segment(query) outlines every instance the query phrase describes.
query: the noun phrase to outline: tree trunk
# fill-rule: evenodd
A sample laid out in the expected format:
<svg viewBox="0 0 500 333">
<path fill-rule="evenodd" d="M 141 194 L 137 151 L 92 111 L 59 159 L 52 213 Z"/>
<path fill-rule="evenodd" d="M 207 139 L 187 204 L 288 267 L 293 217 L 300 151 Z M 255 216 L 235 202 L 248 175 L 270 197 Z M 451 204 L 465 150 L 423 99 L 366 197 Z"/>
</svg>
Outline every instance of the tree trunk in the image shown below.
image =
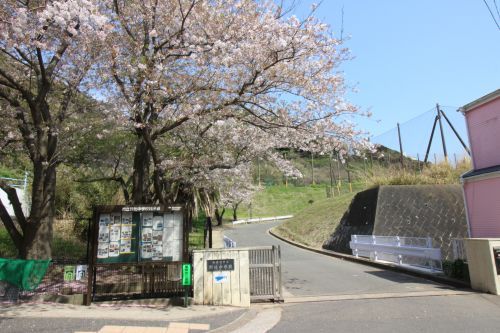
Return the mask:
<svg viewBox="0 0 500 333">
<path fill-rule="evenodd" d="M 237 211 L 239 204 L 235 204 L 234 206 L 233 204 L 233 221 L 237 221 Z"/>
<path fill-rule="evenodd" d="M 24 237 L 22 246 L 19 250 L 19 257 L 23 259 L 48 259 L 52 258 L 52 253 L 51 249 L 53 234 L 53 216 L 42 219 L 38 228 L 34 227 L 29 229 L 29 230 Z"/>
<path fill-rule="evenodd" d="M 55 209 L 56 165 L 45 166 L 44 163 L 34 162 L 32 193 L 32 205 L 28 218 L 23 211 L 22 202 L 13 188 L 2 184 L 2 188 L 8 195 L 9 200 L 15 212 L 15 218 L 11 218 L 8 214 L 3 204 L 0 207 L 0 213 L 2 220 L 15 244 L 18 252 L 18 257 L 22 259 L 48 259 L 52 257 L 51 246 L 53 234 L 53 224 Z"/>
<path fill-rule="evenodd" d="M 152 198 L 150 194 L 150 176 L 149 171 L 151 158 L 149 149 L 143 137 L 139 135 L 136 145 L 134 157 L 134 163 L 133 178 L 132 182 L 133 186 L 132 193 L 132 204 L 148 204 L 152 203 Z"/>
<path fill-rule="evenodd" d="M 220 212 L 218 208 L 215 209 L 215 215 L 217 222 L 217 226 L 221 226 L 223 221 L 223 216 L 225 212 L 225 208 L 223 206 L 222 211 L 221 210 Z"/>
<path fill-rule="evenodd" d="M 42 172 L 34 172 L 35 177 L 37 175 L 43 179 L 34 179 L 33 183 L 43 183 L 42 200 L 40 204 L 32 208 L 30 215 L 29 222 L 30 227 L 27 229 L 23 238 L 23 244 L 19 254 L 25 259 L 47 259 L 52 258 L 52 253 L 51 248 L 53 237 L 53 224 L 55 213 L 56 166 L 50 166 L 46 168 L 42 168 Z M 33 185 L 32 198 L 36 197 L 35 188 Z"/>
</svg>

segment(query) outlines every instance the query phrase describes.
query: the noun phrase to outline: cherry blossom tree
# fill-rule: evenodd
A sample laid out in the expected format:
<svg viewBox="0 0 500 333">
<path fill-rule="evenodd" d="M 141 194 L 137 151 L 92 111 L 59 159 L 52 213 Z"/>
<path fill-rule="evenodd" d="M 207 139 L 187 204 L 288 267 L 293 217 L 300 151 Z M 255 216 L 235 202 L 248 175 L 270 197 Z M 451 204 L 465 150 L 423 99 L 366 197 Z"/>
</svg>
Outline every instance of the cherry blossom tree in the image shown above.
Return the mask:
<svg viewBox="0 0 500 333">
<path fill-rule="evenodd" d="M 3 0 L 0 5 L 0 101 L 3 114 L 9 115 L 13 121 L 4 125 L 10 126 L 7 135 L 11 142 L 19 142 L 32 163 L 31 207 L 30 214 L 24 215 L 19 199 L 14 189 L 4 182 L 0 182 L 0 188 L 6 192 L 15 212 L 15 219 L 10 217 L 4 205 L 0 202 L 0 217 L 22 258 L 50 258 L 57 165 L 61 162 L 59 139 L 64 130 L 63 123 L 72 111 L 79 110 L 72 103 L 76 95 L 84 92 L 90 82 L 86 77 L 98 57 L 99 51 L 99 40 L 105 40 L 107 18 L 101 14 L 97 1 L 89 0 L 35 0 L 31 1 Z"/>
<path fill-rule="evenodd" d="M 260 134 L 273 141 L 268 147 L 299 147 L 326 135 L 341 136 L 352 139 L 355 135 L 353 127 L 336 121 L 339 116 L 359 112 L 344 100 L 345 84 L 338 67 L 348 56 L 338 40 L 331 36 L 327 27 L 311 15 L 302 20 L 288 14 L 279 6 L 270 1 L 238 0 L 123 1 L 114 0 L 109 8 L 115 28 L 111 38 L 108 56 L 110 68 L 108 85 L 110 96 L 128 115 L 136 136 L 132 197 L 134 203 L 168 202 L 169 175 L 176 172 L 169 169 L 176 154 L 167 157 L 159 150 L 168 134 L 183 126 L 202 126 L 200 132 L 218 122 L 232 119 L 239 124 L 262 129 Z"/>
</svg>

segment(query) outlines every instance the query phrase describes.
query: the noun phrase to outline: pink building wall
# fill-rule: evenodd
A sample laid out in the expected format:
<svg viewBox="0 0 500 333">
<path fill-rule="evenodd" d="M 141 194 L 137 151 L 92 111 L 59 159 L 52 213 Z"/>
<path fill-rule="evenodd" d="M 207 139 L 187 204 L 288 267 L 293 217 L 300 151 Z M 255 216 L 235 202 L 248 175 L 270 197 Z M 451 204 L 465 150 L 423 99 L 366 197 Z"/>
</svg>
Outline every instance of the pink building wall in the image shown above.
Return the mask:
<svg viewBox="0 0 500 333">
<path fill-rule="evenodd" d="M 470 144 L 472 153 L 474 168 L 476 170 L 498 165 L 500 165 L 500 98 L 497 98 L 465 113 L 468 128 Z"/>
<path fill-rule="evenodd" d="M 485 179 L 477 180 L 472 179 L 468 180 L 464 183 L 464 188 L 470 232 L 470 237 L 475 238 L 489 238 L 493 237 L 500 238 L 500 173 L 497 177 Z"/>
</svg>

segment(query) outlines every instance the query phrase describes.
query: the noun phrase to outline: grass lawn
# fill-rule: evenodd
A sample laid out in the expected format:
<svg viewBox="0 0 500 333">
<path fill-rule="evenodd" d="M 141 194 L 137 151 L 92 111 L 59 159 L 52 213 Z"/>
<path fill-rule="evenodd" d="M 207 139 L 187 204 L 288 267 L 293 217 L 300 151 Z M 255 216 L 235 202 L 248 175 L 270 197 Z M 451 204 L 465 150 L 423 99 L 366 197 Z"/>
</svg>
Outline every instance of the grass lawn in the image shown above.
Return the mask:
<svg viewBox="0 0 500 333">
<path fill-rule="evenodd" d="M 354 190 L 353 193 L 346 193 L 334 198 L 327 198 L 319 200 L 302 210 L 291 219 L 286 221 L 275 229 L 279 235 L 291 240 L 316 248 L 320 248 L 337 226 L 348 207 L 356 192 Z"/>
<path fill-rule="evenodd" d="M 315 203 L 323 201 L 326 197 L 326 186 L 324 185 L 300 186 L 290 186 L 286 187 L 282 185 L 273 186 L 269 186 L 258 192 L 252 201 L 251 207 L 243 204 L 238 208 L 237 215 L 238 219 L 242 219 L 249 218 L 251 213 L 252 218 L 261 217 L 268 217 L 288 215 L 294 215 L 309 207 L 314 207 Z M 349 193 L 349 184 L 343 183 L 340 189 L 342 195 Z M 224 218 L 228 219 L 232 218 L 232 209 L 227 209 Z M 353 191 L 357 191 L 364 186 L 360 184 L 353 184 Z M 334 200 L 338 197 L 338 192 L 336 188 Z"/>
<path fill-rule="evenodd" d="M 337 189 L 333 198 L 326 198 L 326 185 L 318 185 L 298 187 L 292 186 L 270 186 L 257 193 L 252 202 L 252 217 L 267 217 L 287 215 L 295 215 L 292 219 L 286 221 L 275 230 L 284 237 L 312 247 L 321 248 L 323 242 L 327 239 L 337 226 L 355 194 L 365 188 L 365 183 L 353 183 L 353 191 L 350 192 L 348 184 L 344 183 L 340 190 L 340 196 Z M 250 208 L 245 205 L 238 209 L 238 219 L 248 218 L 250 214 Z M 224 218 L 230 218 L 233 212 L 228 210 Z"/>
</svg>

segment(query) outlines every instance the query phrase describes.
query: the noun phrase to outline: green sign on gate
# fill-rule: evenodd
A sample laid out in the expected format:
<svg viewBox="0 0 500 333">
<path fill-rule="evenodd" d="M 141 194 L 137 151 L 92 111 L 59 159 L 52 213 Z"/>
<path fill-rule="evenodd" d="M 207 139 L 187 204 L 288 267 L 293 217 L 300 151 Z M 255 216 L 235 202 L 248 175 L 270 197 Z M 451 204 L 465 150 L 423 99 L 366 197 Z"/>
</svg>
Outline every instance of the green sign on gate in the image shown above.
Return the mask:
<svg viewBox="0 0 500 333">
<path fill-rule="evenodd" d="M 75 266 L 64 266 L 64 281 L 71 281 L 75 280 Z"/>
<path fill-rule="evenodd" d="M 191 264 L 183 264 L 182 267 L 182 285 L 184 286 L 188 286 L 192 285 L 191 272 Z"/>
</svg>

